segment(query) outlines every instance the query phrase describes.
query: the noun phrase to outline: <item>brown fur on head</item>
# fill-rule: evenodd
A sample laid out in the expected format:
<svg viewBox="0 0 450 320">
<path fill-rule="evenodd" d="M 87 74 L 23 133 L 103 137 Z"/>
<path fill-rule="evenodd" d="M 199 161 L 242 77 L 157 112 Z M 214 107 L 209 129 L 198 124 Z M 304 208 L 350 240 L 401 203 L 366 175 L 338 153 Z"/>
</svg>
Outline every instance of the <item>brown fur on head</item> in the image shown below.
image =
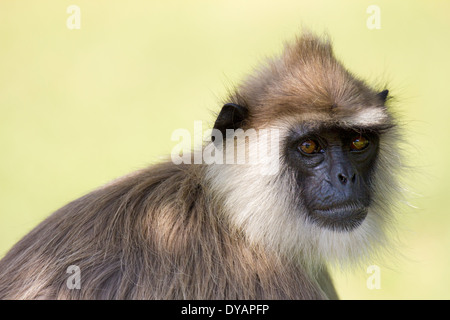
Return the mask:
<svg viewBox="0 0 450 320">
<path fill-rule="evenodd" d="M 378 125 L 389 125 L 392 121 L 384 106 L 384 100 L 378 96 L 376 91 L 354 76 L 335 58 L 330 40 L 318 38 L 310 33 L 307 33 L 286 44 L 283 54 L 279 58 L 271 60 L 257 72 L 252 75 L 229 97 L 229 101 L 247 107 L 249 114 L 245 127 L 252 128 L 260 128 L 283 119 L 302 122 L 310 120 L 322 123 L 331 123 L 336 122 L 350 126 Z"/>
<path fill-rule="evenodd" d="M 355 128 L 361 130 L 377 128 L 381 135 L 372 188 L 374 197 L 366 219 L 358 228 L 347 232 L 329 230 L 313 224 L 304 216 L 299 199 L 302 192 L 295 183 L 295 175 L 285 163 L 284 155 L 271 154 L 259 165 L 246 163 L 239 165 L 204 164 L 198 165 L 177 165 L 168 161 L 116 181 L 74 201 L 57 211 L 14 246 L 0 262 L 0 299 L 72 298 L 83 299 L 299 299 L 337 298 L 324 264 L 331 260 L 344 261 L 364 255 L 378 242 L 383 242 L 386 227 L 391 218 L 390 201 L 398 187 L 392 171 L 400 165 L 392 147 L 396 142 L 395 122 L 384 104 L 385 93 L 380 94 L 353 76 L 335 59 L 329 42 L 307 34 L 287 45 L 281 57 L 270 61 L 238 88 L 226 101 L 239 105 L 238 114 L 231 114 L 232 127 L 258 130 L 270 128 L 279 130 L 279 148 L 284 151 L 287 136 L 295 126 Z M 68 289 L 66 269 L 75 264 L 81 271 L 81 289 Z M 261 166 L 272 166 L 274 161 L 280 161 L 280 169 L 273 174 L 261 175 Z M 246 153 L 257 152 L 259 141 L 252 140 L 246 146 Z M 225 117 L 215 123 L 223 129 L 228 129 Z"/>
</svg>

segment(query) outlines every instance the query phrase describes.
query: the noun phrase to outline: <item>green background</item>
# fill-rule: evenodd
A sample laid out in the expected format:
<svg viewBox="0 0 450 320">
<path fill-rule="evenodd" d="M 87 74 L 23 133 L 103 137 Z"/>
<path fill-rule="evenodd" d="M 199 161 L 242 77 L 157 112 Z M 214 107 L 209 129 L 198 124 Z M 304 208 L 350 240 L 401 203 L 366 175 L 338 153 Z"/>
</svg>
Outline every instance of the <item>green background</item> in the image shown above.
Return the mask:
<svg viewBox="0 0 450 320">
<path fill-rule="evenodd" d="M 334 270 L 338 292 L 343 299 L 448 299 L 450 295 L 450 217 L 448 207 L 450 184 L 450 153 L 447 142 L 450 135 L 450 80 L 450 1 L 297 1 L 226 0 L 182 1 L 42 0 L 38 1 L 4 0 L 0 2 L 0 257 L 25 234 L 52 212 L 66 203 L 115 178 L 158 161 L 176 145 L 170 138 L 174 129 L 183 128 L 193 131 L 194 120 L 205 120 L 210 126 L 229 85 L 237 83 L 266 57 L 279 53 L 284 42 L 306 27 L 319 33 L 328 32 L 334 41 L 336 54 L 350 70 L 372 83 L 387 84 L 394 98 L 393 104 L 405 127 L 407 161 L 413 167 L 403 176 L 409 204 L 401 205 L 396 259 L 377 259 L 344 271 Z M 65 9 L 73 3 L 81 8 L 81 30 L 69 30 L 65 24 L 69 16 Z M 366 285 L 368 264 L 381 266 L 381 289 L 369 290 Z M 365 23 L 370 16 L 365 9 L 374 3 L 381 8 L 381 29 L 369 30 Z"/>
</svg>

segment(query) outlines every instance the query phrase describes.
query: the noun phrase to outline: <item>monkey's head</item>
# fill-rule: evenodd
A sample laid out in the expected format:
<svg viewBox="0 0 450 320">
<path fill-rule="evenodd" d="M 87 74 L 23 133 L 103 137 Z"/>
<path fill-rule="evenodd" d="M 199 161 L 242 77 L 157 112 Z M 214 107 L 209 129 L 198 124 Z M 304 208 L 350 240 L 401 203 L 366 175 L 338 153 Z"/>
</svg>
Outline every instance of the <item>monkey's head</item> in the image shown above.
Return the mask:
<svg viewBox="0 0 450 320">
<path fill-rule="evenodd" d="M 292 254 L 301 253 L 306 254 L 315 261 L 356 257 L 363 255 L 385 240 L 386 229 L 392 220 L 391 208 L 392 198 L 398 190 L 395 173 L 400 164 L 397 149 L 398 136 L 395 122 L 389 109 L 386 105 L 388 90 L 375 90 L 348 72 L 335 57 L 329 42 L 307 34 L 286 46 L 280 58 L 269 61 L 267 65 L 249 78 L 228 99 L 217 118 L 214 128 L 226 137 L 225 141 L 236 138 L 225 135 L 228 129 L 262 132 L 266 129 L 277 130 L 279 152 L 258 156 L 270 158 L 257 164 L 233 165 L 212 165 L 208 170 L 212 187 L 220 197 L 233 224 L 252 242 L 269 246 Z M 246 143 L 247 154 L 258 151 L 267 139 L 250 142 L 244 139 L 234 144 Z M 274 166 L 275 162 L 278 168 L 274 174 L 261 175 L 261 166 Z"/>
</svg>

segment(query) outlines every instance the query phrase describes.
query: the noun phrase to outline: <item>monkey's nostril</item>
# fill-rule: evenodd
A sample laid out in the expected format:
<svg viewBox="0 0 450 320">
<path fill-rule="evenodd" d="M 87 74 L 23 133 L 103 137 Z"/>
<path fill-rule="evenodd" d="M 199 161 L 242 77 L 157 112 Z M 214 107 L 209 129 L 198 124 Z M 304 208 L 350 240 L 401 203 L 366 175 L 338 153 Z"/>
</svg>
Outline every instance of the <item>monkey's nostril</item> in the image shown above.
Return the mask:
<svg viewBox="0 0 450 320">
<path fill-rule="evenodd" d="M 340 183 L 344 185 L 346 185 L 348 182 L 349 180 L 351 183 L 355 183 L 356 179 L 356 174 L 352 174 L 350 178 L 349 179 L 346 175 L 339 173 L 337 176 Z"/>
<path fill-rule="evenodd" d="M 339 180 L 342 184 L 346 184 L 348 179 L 347 178 L 346 176 L 342 174 L 338 174 L 338 178 Z"/>
</svg>

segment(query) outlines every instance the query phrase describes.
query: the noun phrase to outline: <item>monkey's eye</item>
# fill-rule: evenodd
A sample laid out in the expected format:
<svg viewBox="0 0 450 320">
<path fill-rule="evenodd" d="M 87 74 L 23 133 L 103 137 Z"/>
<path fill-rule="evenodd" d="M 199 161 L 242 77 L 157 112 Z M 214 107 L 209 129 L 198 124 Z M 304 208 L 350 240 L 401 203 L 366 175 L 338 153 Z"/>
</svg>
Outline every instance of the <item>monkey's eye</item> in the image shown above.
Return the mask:
<svg viewBox="0 0 450 320">
<path fill-rule="evenodd" d="M 360 135 L 360 136 L 357 137 L 353 139 L 350 146 L 351 150 L 358 151 L 364 150 L 369 144 L 369 140 L 364 137 Z"/>
<path fill-rule="evenodd" d="M 306 139 L 308 140 L 304 140 L 298 147 L 300 151 L 306 154 L 312 154 L 316 153 L 321 152 L 322 148 L 321 150 L 319 143 L 317 141 L 310 139 Z"/>
</svg>

